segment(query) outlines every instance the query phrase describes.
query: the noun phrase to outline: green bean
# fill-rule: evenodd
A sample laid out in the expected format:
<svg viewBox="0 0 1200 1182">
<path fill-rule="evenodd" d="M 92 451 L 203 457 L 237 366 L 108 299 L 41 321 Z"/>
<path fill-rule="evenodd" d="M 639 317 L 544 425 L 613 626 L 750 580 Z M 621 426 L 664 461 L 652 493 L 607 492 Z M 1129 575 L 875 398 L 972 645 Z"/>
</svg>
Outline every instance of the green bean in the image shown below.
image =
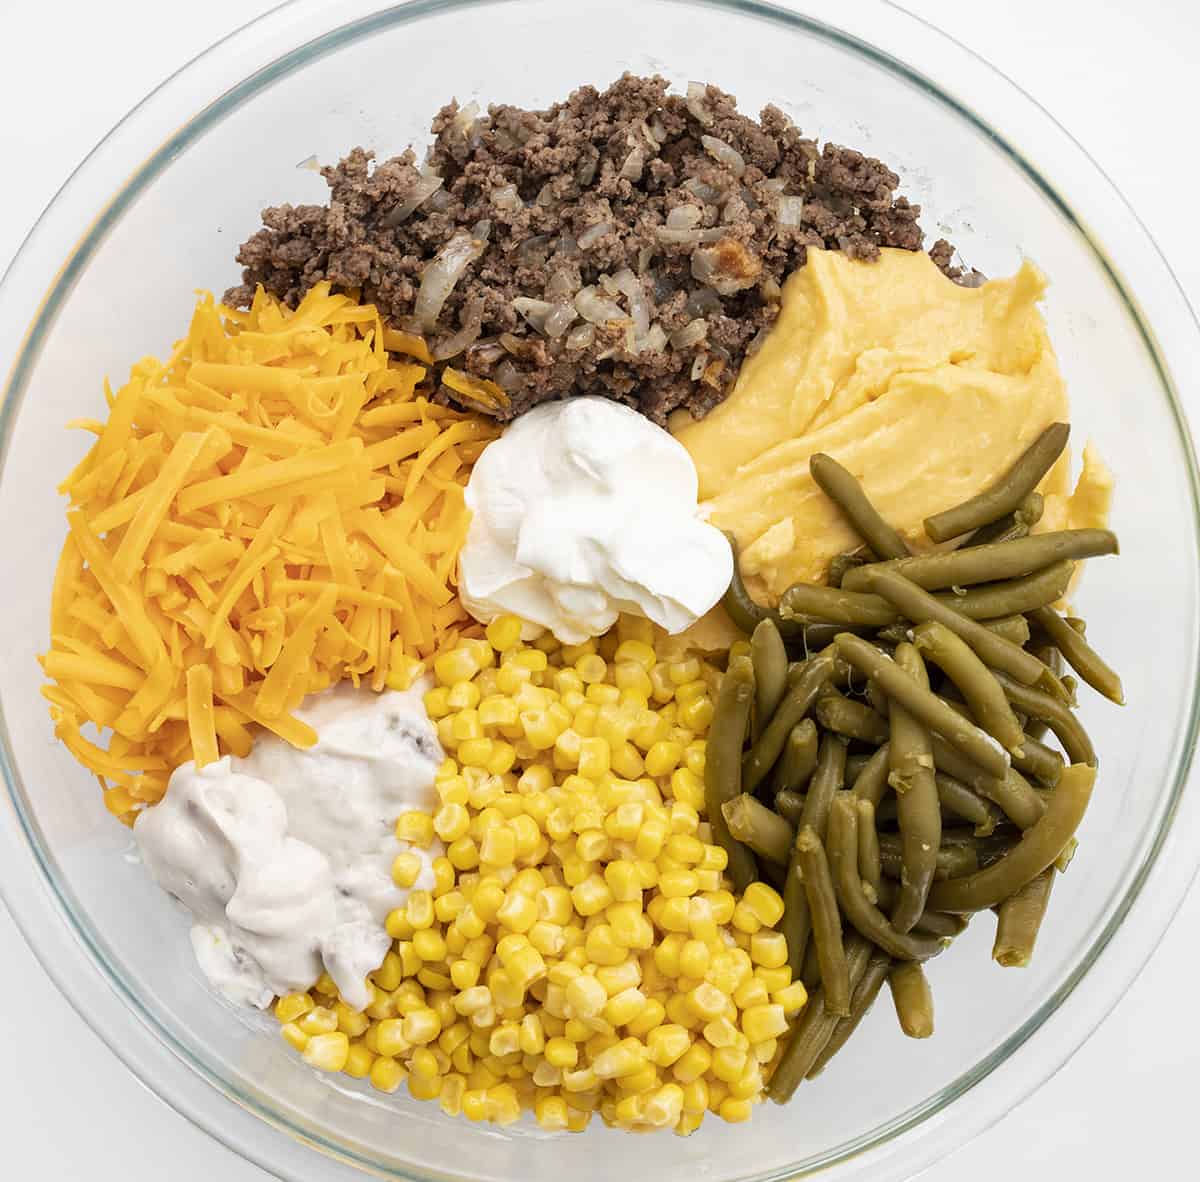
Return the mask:
<svg viewBox="0 0 1200 1182">
<path fill-rule="evenodd" d="M 865 696 L 868 704 L 880 717 L 886 720 L 889 714 L 890 708 L 889 700 L 877 684 L 867 679 L 865 691 Z"/>
<path fill-rule="evenodd" d="M 733 553 L 733 569 L 730 583 L 722 599 L 723 606 L 735 626 L 748 635 L 752 634 L 757 625 L 764 620 L 771 620 L 784 638 L 802 637 L 804 632 L 803 626 L 783 620 L 776 610 L 768 608 L 754 600 L 747 590 L 740 570 L 738 545 L 734 536 L 726 531 L 726 537 Z"/>
<path fill-rule="evenodd" d="M 1030 717 L 1045 721 L 1060 741 L 1071 763 L 1083 763 L 1096 766 L 1096 753 L 1090 738 L 1080 722 L 1064 703 L 1032 687 L 1020 684 L 998 670 L 995 675 L 1012 704 Z"/>
<path fill-rule="evenodd" d="M 780 865 L 786 866 L 789 860 L 794 833 L 792 826 L 782 817 L 764 805 L 753 796 L 743 793 L 721 804 L 721 811 L 726 824 L 733 837 L 758 855 Z"/>
<path fill-rule="evenodd" d="M 989 487 L 966 502 L 925 519 L 924 525 L 927 536 L 937 544 L 994 522 L 1006 514 L 1016 511 L 1028 495 L 1033 492 L 1065 448 L 1070 429 L 1067 423 L 1054 423 L 1045 429 L 1022 454 L 1008 471 Z"/>
<path fill-rule="evenodd" d="M 1056 870 L 1060 873 L 1066 873 L 1078 849 L 1078 842 L 1076 838 L 1072 837 L 1056 859 L 1054 865 Z"/>
<path fill-rule="evenodd" d="M 1085 620 L 1081 618 L 1072 616 L 1063 617 L 1067 624 L 1082 636 L 1086 636 L 1087 626 Z"/>
<path fill-rule="evenodd" d="M 845 772 L 845 783 L 848 788 L 853 787 L 859 775 L 869 761 L 871 756 L 865 753 L 859 753 L 848 754 Z"/>
<path fill-rule="evenodd" d="M 932 880 L 936 882 L 968 875 L 979 869 L 979 859 L 974 846 L 945 845 L 935 851 L 934 866 Z M 902 883 L 906 872 L 901 848 L 895 842 L 896 834 L 884 833 L 879 835 L 881 866 L 885 876 Z"/>
<path fill-rule="evenodd" d="M 788 951 L 788 963 L 794 980 L 802 977 L 806 954 L 809 949 L 809 940 L 811 932 L 811 919 L 802 870 L 793 844 L 782 894 L 784 906 L 784 913 L 778 929 L 784 934 Z"/>
<path fill-rule="evenodd" d="M 832 876 L 844 916 L 859 933 L 895 958 L 906 960 L 924 960 L 937 954 L 944 947 L 940 940 L 896 931 L 880 910 L 867 899 L 858 870 L 857 812 L 851 794 L 839 794 L 831 808 L 827 846 Z"/>
<path fill-rule="evenodd" d="M 933 736 L 933 751 L 935 766 L 938 770 L 963 782 L 980 795 L 993 802 L 1021 829 L 1029 829 L 1040 817 L 1044 809 L 1043 802 L 1031 785 L 1013 767 L 1008 769 L 1003 777 L 995 777 L 984 771 L 952 747 L 938 735 Z M 953 710 L 956 704 L 946 703 Z"/>
<path fill-rule="evenodd" d="M 941 837 L 941 816 L 935 780 L 930 735 L 924 726 L 898 701 L 893 701 L 890 711 L 890 752 L 889 783 L 895 790 L 902 851 L 901 889 L 890 920 L 898 932 L 909 932 L 924 909 L 925 900 L 934 876 Z M 921 689 L 928 691 L 929 679 L 921 655 L 914 645 L 906 643 L 897 647 L 895 661 L 897 667 Z"/>
<path fill-rule="evenodd" d="M 765 1092 L 774 1103 L 783 1104 L 790 1098 L 811 1069 L 832 1035 L 841 1018 L 827 1011 L 823 992 L 818 991 L 810 999 L 799 1017 Z M 867 968 L 872 954 L 871 945 L 852 933 L 846 940 L 845 951 L 851 987 L 856 988 Z"/>
<path fill-rule="evenodd" d="M 811 919 L 811 933 L 817 952 L 826 1007 L 831 1014 L 848 1017 L 850 1002 L 849 976 L 842 936 L 842 927 L 837 899 L 824 847 L 820 838 L 810 825 L 800 829 L 795 841 L 795 849 L 804 883 Z"/>
<path fill-rule="evenodd" d="M 759 864 L 759 878 L 773 887 L 777 892 L 782 893 L 786 885 L 787 869 L 786 864 L 780 864 L 764 859 Z"/>
<path fill-rule="evenodd" d="M 884 566 L 901 574 L 928 591 L 992 582 L 1030 574 L 1065 559 L 1076 560 L 1120 553 L 1117 538 L 1111 531 L 1096 529 L 1079 529 L 1041 533 L 1008 542 L 894 560 L 887 563 L 870 564 L 848 571 L 843 580 L 843 589 L 855 591 L 870 591 L 869 573 Z"/>
<path fill-rule="evenodd" d="M 815 711 L 818 723 L 827 730 L 877 746 L 888 739 L 888 725 L 884 718 L 869 706 L 862 702 L 847 698 L 827 686 L 818 698 Z"/>
<path fill-rule="evenodd" d="M 792 825 L 797 827 L 806 799 L 805 795 L 786 788 L 777 794 L 774 801 L 775 811 Z"/>
<path fill-rule="evenodd" d="M 1095 767 L 1076 762 L 1064 770 L 1058 785 L 1051 794 L 1043 817 L 1024 834 L 1020 842 L 994 864 L 969 876 L 936 884 L 931 892 L 930 905 L 933 909 L 954 912 L 973 912 L 996 906 L 1015 893 L 1054 863 L 1075 833 L 1085 813 L 1095 781 Z"/>
<path fill-rule="evenodd" d="M 920 686 L 892 660 L 866 641 L 843 632 L 837 637 L 836 645 L 839 655 L 877 682 L 892 701 L 893 706 L 898 702 L 911 714 L 986 771 L 1002 778 L 1008 770 L 1009 757 L 1000 745 L 982 730 L 960 718 L 943 700 Z"/>
<path fill-rule="evenodd" d="M 1029 624 L 1023 615 L 1011 615 L 994 619 L 979 620 L 980 625 L 988 631 L 1020 647 L 1026 644 L 1030 635 Z"/>
<path fill-rule="evenodd" d="M 756 625 L 751 637 L 751 657 L 755 671 L 756 701 L 752 731 L 753 737 L 757 738 L 775 712 L 787 689 L 788 655 L 778 628 L 771 619 L 763 619 Z"/>
<path fill-rule="evenodd" d="M 963 696 L 976 722 L 1014 755 L 1019 754 L 1024 734 L 1002 689 L 978 655 L 961 636 L 937 621 L 929 620 L 914 628 L 914 645 L 920 653 L 938 665 Z"/>
<path fill-rule="evenodd" d="M 956 938 L 968 925 L 968 917 L 926 910 L 914 926 L 913 931 L 925 935 L 933 936 L 943 940 Z M 888 912 L 894 907 L 899 888 L 896 880 L 883 877 L 878 886 L 879 906 L 881 911 Z"/>
<path fill-rule="evenodd" d="M 829 622 L 851 627 L 878 628 L 899 622 L 901 616 L 888 602 L 874 594 L 849 592 L 834 588 L 798 582 L 787 589 L 780 600 L 780 614 L 785 619 L 804 623 Z"/>
<path fill-rule="evenodd" d="M 994 822 L 987 802 L 961 781 L 943 773 L 937 773 L 934 778 L 941 809 L 975 825 L 977 833 Z"/>
<path fill-rule="evenodd" d="M 829 587 L 839 587 L 845 572 L 868 561 L 867 556 L 860 551 L 838 554 L 831 560 L 828 568 L 826 582 Z"/>
<path fill-rule="evenodd" d="M 800 723 L 834 669 L 835 659 L 833 652 L 828 650 L 809 658 L 803 671 L 798 675 L 762 734 L 743 760 L 743 781 L 746 792 L 753 792 L 771 770 L 780 755 L 793 728 Z"/>
<path fill-rule="evenodd" d="M 1065 659 L 1084 681 L 1110 700 L 1119 705 L 1124 704 L 1123 690 L 1120 678 L 1089 645 L 1084 636 L 1059 615 L 1053 608 L 1047 606 L 1031 611 L 1032 621 L 1044 631 Z"/>
<path fill-rule="evenodd" d="M 1028 773 L 1047 786 L 1052 787 L 1057 783 L 1064 765 L 1063 757 L 1059 753 L 1027 733 L 1022 740 L 1022 755 L 1013 757 L 1014 766 L 1024 773 Z"/>
<path fill-rule="evenodd" d="M 1025 967 L 1030 963 L 1041 924 L 1044 918 L 1055 878 L 1055 868 L 1049 867 L 997 907 L 997 927 L 993 950 L 993 959 L 1004 967 Z"/>
<path fill-rule="evenodd" d="M 817 485 L 838 507 L 873 553 L 877 559 L 894 559 L 908 556 L 910 551 L 899 533 L 888 524 L 871 504 L 860 484 L 843 466 L 824 453 L 817 453 L 810 457 L 810 474 Z"/>
<path fill-rule="evenodd" d="M 858 818 L 859 873 L 865 885 L 874 897 L 872 901 L 878 903 L 878 889 L 882 876 L 882 869 L 874 805 L 868 800 L 856 799 Z"/>
<path fill-rule="evenodd" d="M 925 974 L 920 964 L 915 962 L 906 962 L 896 965 L 891 969 L 888 979 L 898 1020 L 902 1030 L 908 1037 L 918 1039 L 929 1038 L 934 1033 L 934 1018 L 932 994 Z"/>
<path fill-rule="evenodd" d="M 1026 576 L 972 587 L 958 591 L 943 591 L 936 593 L 935 598 L 961 614 L 977 620 L 991 620 L 1023 613 L 1056 601 L 1066 594 L 1074 571 L 1074 563 L 1064 559 Z"/>
<path fill-rule="evenodd" d="M 783 751 L 776 763 L 772 776 L 772 786 L 777 794 L 784 791 L 797 791 L 807 783 L 815 767 L 818 745 L 818 736 L 815 722 L 806 718 L 794 726 L 787 737 Z"/>
<path fill-rule="evenodd" d="M 1044 510 L 1044 498 L 1036 491 L 1029 494 L 1017 509 L 994 522 L 981 527 L 970 534 L 961 545 L 965 547 L 1010 540 L 1027 535 L 1043 516 Z"/>
<path fill-rule="evenodd" d="M 750 657 L 736 657 L 731 659 L 722 679 L 706 745 L 705 780 L 706 810 L 715 841 L 726 850 L 728 857 L 726 872 L 738 891 L 742 891 L 757 877 L 754 855 L 732 837 L 720 807 L 741 793 L 741 753 L 749 722 L 755 691 L 753 667 Z"/>
<path fill-rule="evenodd" d="M 835 796 L 844 786 L 846 744 L 835 735 L 827 733 L 821 736 L 817 767 L 810 782 L 799 826 L 811 828 L 823 842 L 827 832 L 830 806 Z"/>
<path fill-rule="evenodd" d="M 1035 684 L 1049 672 L 1035 656 L 937 600 L 898 572 L 877 567 L 869 577 L 870 587 L 892 603 L 910 620 L 918 625 L 928 622 L 940 623 L 970 646 L 984 665 L 1006 671 L 1024 684 Z"/>
<path fill-rule="evenodd" d="M 839 1021 L 826 1045 L 805 1077 L 807 1081 L 816 1078 L 853 1034 L 876 1000 L 893 962 L 890 956 L 877 948 L 873 953 L 866 969 L 853 992 L 850 1004 L 850 1015 Z"/>
<path fill-rule="evenodd" d="M 870 801 L 877 810 L 889 787 L 888 778 L 890 767 L 890 744 L 883 744 L 868 760 L 854 780 L 853 789 L 857 797 Z"/>
<path fill-rule="evenodd" d="M 792 622 L 784 621 L 787 627 L 780 629 L 789 645 L 789 653 L 798 652 L 804 660 L 808 658 L 831 645 L 836 634 L 843 629 L 840 625 L 819 623 L 800 626 L 799 633 L 793 633 L 786 630 L 798 626 Z"/>
<path fill-rule="evenodd" d="M 801 975 L 801 980 L 809 994 L 820 987 L 820 970 L 815 947 L 810 939 L 807 947 Z M 805 904 L 807 908 L 807 898 Z"/>
</svg>

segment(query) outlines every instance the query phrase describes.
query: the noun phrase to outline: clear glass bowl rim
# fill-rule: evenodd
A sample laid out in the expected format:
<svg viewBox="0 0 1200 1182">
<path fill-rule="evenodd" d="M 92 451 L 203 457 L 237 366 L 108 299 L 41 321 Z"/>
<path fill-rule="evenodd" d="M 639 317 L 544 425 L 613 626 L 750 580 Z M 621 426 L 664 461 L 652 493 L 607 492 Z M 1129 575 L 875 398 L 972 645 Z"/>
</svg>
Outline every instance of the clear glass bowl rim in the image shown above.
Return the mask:
<svg viewBox="0 0 1200 1182">
<path fill-rule="evenodd" d="M 62 303 L 108 230 L 174 157 L 270 82 L 321 56 L 388 27 L 451 11 L 520 2 L 516 0 L 415 0 L 384 8 L 375 0 L 349 0 L 338 11 L 357 15 L 332 29 L 322 0 L 288 0 L 197 55 L 131 110 L 78 166 L 33 227 L 0 283 L 0 356 L 14 357 L 0 401 L 0 474 L 25 388 Z M 1173 373 L 1200 374 L 1200 327 L 1165 258 L 1106 174 L 1033 98 L 971 50 L 887 0 L 862 0 L 848 6 L 813 0 L 804 7 L 836 14 L 831 22 L 759 0 L 660 0 L 757 17 L 833 42 L 916 85 L 991 138 L 1086 240 L 1129 309 L 1159 372 L 1186 462 L 1194 526 L 1200 535 L 1200 477 Z M 1034 1091 L 1074 1053 L 1130 986 L 1172 920 L 1195 874 L 1200 853 L 1200 804 L 1184 796 L 1200 724 L 1200 692 L 1195 687 L 1163 822 L 1121 905 L 1067 979 L 1002 1045 L 951 1084 L 894 1119 L 800 1167 L 756 1177 L 756 1182 L 773 1182 L 825 1172 L 880 1181 L 910 1176 L 981 1131 Z M 145 1006 L 103 954 L 63 895 L 52 860 L 22 799 L 0 702 L 0 768 L 6 788 L 0 826 L 0 892 L 35 955 L 80 1016 L 155 1095 L 229 1148 L 277 1176 L 300 1179 L 321 1168 L 304 1145 L 354 1167 L 419 1182 L 429 1179 L 362 1158 L 351 1149 L 294 1123 L 238 1089 L 191 1055 Z M 1142 240 L 1152 268 L 1165 283 L 1153 328 L 1108 254 L 1059 192 L 1009 140 L 944 87 L 879 46 L 900 36 L 922 38 L 981 71 L 1067 146 Z M 1037 1032 L 1054 1027 L 1036 1063 L 1014 1075 L 1012 1057 Z M 986 1092 L 969 1117 L 953 1122 L 934 1119 L 968 1091 Z M 207 82 L 206 69 L 223 86 L 198 112 L 188 82 Z M 224 77 L 243 54 L 262 61 L 247 75 Z M 1115 961 L 1102 985 L 1091 971 L 1106 951 Z M 289 1135 L 264 1142 L 260 1120 Z M 120 185 L 97 213 L 91 192 L 108 192 Z M 109 990 L 99 1006 L 88 986 L 99 981 Z M 212 1089 L 241 1109 L 212 1101 Z M 894 1151 L 903 1143 L 907 1156 L 899 1166 Z M 150 140 L 145 124 L 166 132 Z M 137 144 L 159 143 L 149 156 Z M 1125 922 L 1136 905 L 1139 924 Z M 1156 890 L 1144 891 L 1153 870 Z M 87 219 L 84 235 L 71 230 Z M 63 242 L 74 242 L 63 262 Z"/>
</svg>

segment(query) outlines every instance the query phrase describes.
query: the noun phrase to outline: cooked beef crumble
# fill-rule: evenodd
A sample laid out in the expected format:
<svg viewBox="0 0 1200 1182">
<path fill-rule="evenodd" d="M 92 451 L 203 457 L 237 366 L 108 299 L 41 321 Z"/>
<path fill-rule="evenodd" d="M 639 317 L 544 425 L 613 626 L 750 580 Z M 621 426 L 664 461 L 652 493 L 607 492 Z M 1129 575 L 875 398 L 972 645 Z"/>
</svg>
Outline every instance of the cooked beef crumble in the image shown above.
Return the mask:
<svg viewBox="0 0 1200 1182">
<path fill-rule="evenodd" d="M 379 164 L 361 147 L 322 172 L 331 189 L 329 205 L 278 206 L 263 211 L 264 226 L 238 250 L 244 281 L 225 296 L 234 306 L 249 303 L 257 284 L 293 305 L 317 281 L 357 290 L 395 326 L 424 335 L 436 360 L 496 384 L 507 396 L 506 406 L 478 406 L 508 420 L 547 398 L 594 393 L 626 402 L 660 424 L 678 406 L 700 416 L 726 396 L 744 357 L 777 316 L 781 281 L 803 263 L 810 245 L 873 261 L 882 246 L 921 250 L 920 208 L 895 192 L 900 178 L 884 164 L 855 150 L 807 139 L 777 107 L 765 107 L 758 122 L 737 112 L 734 98 L 712 86 L 691 85 L 686 97 L 667 94 L 667 80 L 626 75 L 603 92 L 585 86 L 545 112 L 494 104 L 485 115 L 451 101 L 433 120 L 434 142 L 422 167 L 412 149 Z M 961 277 L 948 242 L 937 241 L 929 254 L 952 279 Z M 442 385 L 441 397 L 475 403 Z"/>
</svg>

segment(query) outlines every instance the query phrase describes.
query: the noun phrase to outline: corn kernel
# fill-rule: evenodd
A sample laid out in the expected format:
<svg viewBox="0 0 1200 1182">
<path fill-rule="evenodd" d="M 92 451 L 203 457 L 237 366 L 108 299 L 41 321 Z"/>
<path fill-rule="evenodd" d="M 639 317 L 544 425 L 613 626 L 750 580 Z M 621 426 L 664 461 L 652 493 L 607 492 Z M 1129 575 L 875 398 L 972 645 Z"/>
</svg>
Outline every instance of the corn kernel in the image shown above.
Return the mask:
<svg viewBox="0 0 1200 1182">
<path fill-rule="evenodd" d="M 762 926 L 773 927 L 782 917 L 784 908 L 782 899 L 778 892 L 764 882 L 754 882 L 744 892 L 742 901 L 754 914 Z"/>
<path fill-rule="evenodd" d="M 685 976 L 693 978 L 703 978 L 707 972 L 711 961 L 711 954 L 707 944 L 700 940 L 692 938 L 686 942 L 680 952 L 680 971 Z"/>
<path fill-rule="evenodd" d="M 514 648 L 520 643 L 523 626 L 521 620 L 513 614 L 499 615 L 486 626 L 485 633 L 488 642 L 495 651 L 502 653 Z"/>
<path fill-rule="evenodd" d="M 737 932 L 745 934 L 749 936 L 761 929 L 762 924 L 751 905 L 747 903 L 744 897 L 735 906 L 732 917 L 732 923 Z"/>
<path fill-rule="evenodd" d="M 662 851 L 669 834 L 668 825 L 661 821 L 653 818 L 633 828 L 633 833 L 627 836 L 622 834 L 625 840 L 633 840 L 638 859 L 654 860 Z"/>
<path fill-rule="evenodd" d="M 607 994 L 602 985 L 593 977 L 581 975 L 572 980 L 566 987 L 566 1000 L 574 1017 L 583 1018 L 599 1016 L 607 1000 Z"/>
<path fill-rule="evenodd" d="M 544 1056 L 545 1060 L 554 1067 L 564 1070 L 574 1069 L 578 1061 L 578 1048 L 576 1044 L 563 1037 L 555 1037 L 548 1040 L 545 1045 Z"/>
<path fill-rule="evenodd" d="M 598 914 L 613 902 L 613 897 L 605 879 L 598 874 L 591 874 L 571 890 L 571 897 L 574 908 L 578 914 L 586 917 Z"/>
<path fill-rule="evenodd" d="M 667 741 L 658 741 L 653 744 L 645 754 L 645 770 L 648 775 L 658 777 L 669 776 L 677 766 L 683 754 L 683 748 L 678 744 Z"/>
<path fill-rule="evenodd" d="M 755 964 L 768 968 L 780 968 L 788 962 L 788 954 L 786 938 L 781 932 L 769 931 L 762 931 L 752 935 L 750 953 Z"/>
<path fill-rule="evenodd" d="M 291 993 L 280 997 L 274 1007 L 274 1014 L 280 1023 L 285 1024 L 293 1022 L 313 1009 L 315 1004 L 309 993 Z"/>
<path fill-rule="evenodd" d="M 656 998 L 648 998 L 642 1011 L 638 1016 L 627 1024 L 626 1029 L 630 1035 L 641 1038 L 647 1037 L 651 1032 L 663 1024 L 665 1017 L 665 1009 L 662 1003 Z"/>
<path fill-rule="evenodd" d="M 749 1120 L 753 1111 L 753 1106 L 750 1100 L 728 1097 L 722 1101 L 717 1110 L 719 1116 L 728 1123 L 741 1123 Z"/>
<path fill-rule="evenodd" d="M 400 840 L 422 848 L 429 848 L 434 838 L 433 819 L 429 814 L 413 810 L 401 814 L 395 825 L 395 836 Z"/>
<path fill-rule="evenodd" d="M 470 826 L 470 816 L 463 804 L 445 803 L 434 816 L 433 825 L 437 836 L 447 844 L 465 836 Z M 415 874 L 410 882 L 397 884 L 410 887 L 416 879 Z M 416 857 L 411 855 L 400 855 L 400 857 Z M 419 874 L 420 867 L 418 859 L 417 873 Z"/>
<path fill-rule="evenodd" d="M 808 999 L 808 994 L 802 982 L 796 981 L 770 995 L 772 1002 L 782 1007 L 786 1015 L 791 1016 L 803 1009 Z"/>
<path fill-rule="evenodd" d="M 633 1020 L 641 1011 L 646 1003 L 646 999 L 641 990 L 635 987 L 631 987 L 612 997 L 605 1006 L 603 1012 L 605 1019 L 615 1026 L 622 1026 Z"/>
<path fill-rule="evenodd" d="M 281 1035 L 296 1051 L 303 1051 L 310 1038 L 294 1021 L 281 1025 Z"/>
<path fill-rule="evenodd" d="M 598 780 L 610 771 L 610 746 L 603 738 L 583 738 L 581 742 L 578 760 L 579 774 L 592 780 Z"/>
<path fill-rule="evenodd" d="M 316 1006 L 300 1017 L 296 1023 L 304 1033 L 310 1036 L 334 1032 L 337 1028 L 337 1016 L 333 1010 L 324 1006 Z"/>
<path fill-rule="evenodd" d="M 704 1076 L 711 1066 L 712 1054 L 703 1042 L 695 1042 L 677 1059 L 672 1068 L 672 1073 L 676 1080 L 682 1084 L 686 1085 Z"/>
<path fill-rule="evenodd" d="M 445 960 L 447 953 L 445 938 L 438 932 L 432 929 L 424 929 L 414 933 L 412 947 L 422 961 L 439 963 Z"/>
<path fill-rule="evenodd" d="M 349 1054 L 349 1040 L 345 1034 L 339 1031 L 312 1035 L 302 1051 L 304 1060 L 317 1069 L 328 1072 L 339 1072 L 345 1067 Z"/>
<path fill-rule="evenodd" d="M 769 993 L 765 984 L 755 975 L 743 982 L 733 993 L 733 1000 L 739 1009 L 744 1010 L 754 1006 L 766 1004 L 769 1000 Z"/>
</svg>

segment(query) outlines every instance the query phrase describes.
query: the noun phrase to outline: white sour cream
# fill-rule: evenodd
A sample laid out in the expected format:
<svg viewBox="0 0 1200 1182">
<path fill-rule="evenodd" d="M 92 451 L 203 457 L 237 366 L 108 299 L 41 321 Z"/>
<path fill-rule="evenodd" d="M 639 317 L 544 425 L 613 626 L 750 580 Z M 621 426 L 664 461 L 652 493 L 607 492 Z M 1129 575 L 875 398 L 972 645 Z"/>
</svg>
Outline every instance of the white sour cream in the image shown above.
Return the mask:
<svg viewBox="0 0 1200 1182">
<path fill-rule="evenodd" d="M 143 860 L 155 881 L 190 909 L 196 922 L 190 937 L 199 965 L 213 986 L 238 1003 L 265 1007 L 274 995 L 306 990 L 327 970 L 347 1004 L 362 1010 L 370 1002 L 365 976 L 380 965 L 391 943 L 383 926 L 388 912 L 402 905 L 409 892 L 393 884 L 391 862 L 406 846 L 394 837 L 395 818 L 405 810 L 435 807 L 434 774 L 444 756 L 422 702 L 424 684 L 404 693 L 377 694 L 345 684 L 314 696 L 296 713 L 319 734 L 316 746 L 303 751 L 274 736 L 263 735 L 248 758 L 226 757 L 199 770 L 190 762 L 175 769 L 162 802 L 141 814 L 133 831 Z M 432 859 L 442 852 L 440 846 L 418 852 L 425 865 L 413 889 L 432 888 Z"/>
<path fill-rule="evenodd" d="M 472 615 L 485 622 L 507 612 L 552 631 L 561 642 L 575 644 L 608 631 L 621 612 L 645 616 L 673 634 L 684 630 L 716 603 L 728 585 L 732 571 L 731 551 L 721 533 L 698 516 L 698 477 L 688 452 L 668 433 L 625 405 L 594 396 L 541 404 L 512 423 L 475 464 L 465 497 L 473 516 L 460 558 L 460 596 Z"/>
</svg>

